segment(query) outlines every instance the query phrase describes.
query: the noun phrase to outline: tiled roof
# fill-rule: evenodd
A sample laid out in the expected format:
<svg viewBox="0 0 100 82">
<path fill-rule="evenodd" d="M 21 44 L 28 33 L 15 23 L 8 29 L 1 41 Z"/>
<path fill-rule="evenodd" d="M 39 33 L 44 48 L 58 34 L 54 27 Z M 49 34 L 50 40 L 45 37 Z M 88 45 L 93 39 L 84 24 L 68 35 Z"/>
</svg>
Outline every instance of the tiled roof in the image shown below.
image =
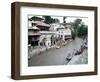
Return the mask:
<svg viewBox="0 0 100 82">
<path fill-rule="evenodd" d="M 50 26 L 50 25 L 45 23 L 42 21 L 33 21 L 33 23 L 35 23 L 39 26 L 51 27 Z"/>
</svg>

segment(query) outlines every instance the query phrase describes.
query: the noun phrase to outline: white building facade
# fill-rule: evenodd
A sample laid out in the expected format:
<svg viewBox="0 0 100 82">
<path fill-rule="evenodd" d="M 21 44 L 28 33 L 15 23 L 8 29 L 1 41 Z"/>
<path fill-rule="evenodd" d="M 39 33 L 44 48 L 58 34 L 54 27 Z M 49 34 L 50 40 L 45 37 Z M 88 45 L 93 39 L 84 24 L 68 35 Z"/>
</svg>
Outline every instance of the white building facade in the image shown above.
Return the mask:
<svg viewBox="0 0 100 82">
<path fill-rule="evenodd" d="M 51 26 L 50 30 L 53 31 L 53 30 L 56 31 L 57 35 L 57 37 L 58 37 L 63 40 L 65 41 L 66 40 L 70 38 L 71 38 L 71 30 L 69 28 L 65 28 L 64 25 L 63 25 L 59 23 L 53 23 L 55 24 L 51 24 Z"/>
<path fill-rule="evenodd" d="M 40 46 L 45 46 L 49 48 L 50 47 L 54 44 L 53 42 L 55 41 L 51 38 L 54 37 L 55 37 L 56 33 L 53 31 L 41 31 L 40 34 L 41 34 L 39 42 L 40 44 Z"/>
</svg>

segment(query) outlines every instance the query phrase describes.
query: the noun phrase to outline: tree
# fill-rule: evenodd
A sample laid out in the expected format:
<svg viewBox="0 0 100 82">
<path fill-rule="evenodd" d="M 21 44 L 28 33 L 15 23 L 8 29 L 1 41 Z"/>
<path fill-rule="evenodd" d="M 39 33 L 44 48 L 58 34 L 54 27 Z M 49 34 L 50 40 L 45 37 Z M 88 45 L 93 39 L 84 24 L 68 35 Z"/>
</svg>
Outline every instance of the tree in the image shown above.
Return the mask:
<svg viewBox="0 0 100 82">
<path fill-rule="evenodd" d="M 78 30 L 80 26 L 81 22 L 82 24 L 82 19 L 77 19 L 73 22 L 75 23 L 73 24 L 75 36 L 79 35 L 78 34 Z"/>
<path fill-rule="evenodd" d="M 74 29 L 77 29 L 79 26 L 80 23 L 81 25 L 82 19 L 76 19 L 74 22 Z"/>
<path fill-rule="evenodd" d="M 66 17 L 63 17 L 63 23 L 66 23 L 66 19 L 65 21 Z"/>
<path fill-rule="evenodd" d="M 59 23 L 60 22 L 59 19 L 55 19 L 55 22 Z"/>
<path fill-rule="evenodd" d="M 82 24 L 77 30 L 79 38 L 80 37 L 87 36 L 88 26 L 84 24 Z"/>
<path fill-rule="evenodd" d="M 46 19 L 45 20 L 44 22 L 48 24 L 49 24 L 53 21 L 52 20 L 51 16 L 42 16 Z"/>
<path fill-rule="evenodd" d="M 48 24 L 59 22 L 59 19 L 55 18 L 57 19 L 51 18 L 51 16 L 42 16 L 46 19 L 45 20 L 44 22 Z"/>
<path fill-rule="evenodd" d="M 76 19 L 74 22 L 74 26 L 73 24 L 74 28 L 74 31 L 75 35 L 79 37 L 83 37 L 87 36 L 88 26 L 83 23 L 82 20 L 83 19 Z"/>
</svg>

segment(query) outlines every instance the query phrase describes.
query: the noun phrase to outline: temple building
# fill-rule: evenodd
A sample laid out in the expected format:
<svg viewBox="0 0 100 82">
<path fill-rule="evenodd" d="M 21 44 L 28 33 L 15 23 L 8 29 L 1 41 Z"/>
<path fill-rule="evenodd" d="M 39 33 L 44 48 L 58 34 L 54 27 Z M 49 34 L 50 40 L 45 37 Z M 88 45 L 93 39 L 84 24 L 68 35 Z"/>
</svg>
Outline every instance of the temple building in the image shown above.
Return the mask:
<svg viewBox="0 0 100 82">
<path fill-rule="evenodd" d="M 39 33 L 40 29 L 38 27 L 34 26 L 30 27 L 28 29 L 28 44 L 31 44 L 31 46 L 38 46 L 39 42 L 40 35 L 40 31 Z"/>
<path fill-rule="evenodd" d="M 43 30 L 48 31 L 50 27 L 50 25 L 45 23 L 44 20 L 44 18 L 36 16 L 31 17 L 29 20 L 31 20 L 31 22 L 32 26 L 36 25 L 41 31 L 45 31 Z"/>
<path fill-rule="evenodd" d="M 29 19 L 29 26 L 33 26 L 34 27 L 34 26 L 38 28 L 36 30 L 37 30 L 37 32 L 39 32 L 39 37 L 37 43 L 35 42 L 36 43 L 36 46 L 38 44 L 38 46 L 46 46 L 46 47 L 50 47 L 52 44 L 53 43 L 53 40 L 51 40 L 51 36 L 54 36 L 55 35 L 55 32 L 49 31 L 50 25 L 45 23 L 43 17 L 39 17 L 39 16 L 34 16 Z M 33 34 L 35 34 L 33 33 Z M 34 31 L 35 32 L 35 31 Z M 35 38 L 34 38 L 35 39 Z M 37 38 L 36 38 L 37 39 Z M 52 42 L 51 42 L 52 41 Z"/>
</svg>

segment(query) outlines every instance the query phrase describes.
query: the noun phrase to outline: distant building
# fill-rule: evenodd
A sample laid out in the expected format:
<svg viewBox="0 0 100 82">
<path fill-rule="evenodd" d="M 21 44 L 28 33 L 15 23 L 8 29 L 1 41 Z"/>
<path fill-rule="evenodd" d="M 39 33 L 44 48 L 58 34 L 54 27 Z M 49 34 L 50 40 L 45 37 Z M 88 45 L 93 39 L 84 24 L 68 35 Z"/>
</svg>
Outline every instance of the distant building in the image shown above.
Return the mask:
<svg viewBox="0 0 100 82">
<path fill-rule="evenodd" d="M 71 38 L 71 30 L 69 28 L 65 28 L 65 26 L 61 23 L 53 23 L 55 24 L 51 24 L 50 30 L 53 31 L 53 30 L 58 32 L 56 32 L 57 34 L 57 36 L 59 39 L 66 40 L 70 38 Z"/>
<path fill-rule="evenodd" d="M 65 23 L 64 25 L 66 30 L 68 28 L 72 30 L 74 29 L 74 23 L 72 22 L 68 22 L 70 23 Z"/>
<path fill-rule="evenodd" d="M 61 27 L 60 26 L 60 24 L 58 23 L 53 23 L 50 25 L 50 29 L 49 30 L 53 31 L 57 31 L 57 28 Z"/>
</svg>

